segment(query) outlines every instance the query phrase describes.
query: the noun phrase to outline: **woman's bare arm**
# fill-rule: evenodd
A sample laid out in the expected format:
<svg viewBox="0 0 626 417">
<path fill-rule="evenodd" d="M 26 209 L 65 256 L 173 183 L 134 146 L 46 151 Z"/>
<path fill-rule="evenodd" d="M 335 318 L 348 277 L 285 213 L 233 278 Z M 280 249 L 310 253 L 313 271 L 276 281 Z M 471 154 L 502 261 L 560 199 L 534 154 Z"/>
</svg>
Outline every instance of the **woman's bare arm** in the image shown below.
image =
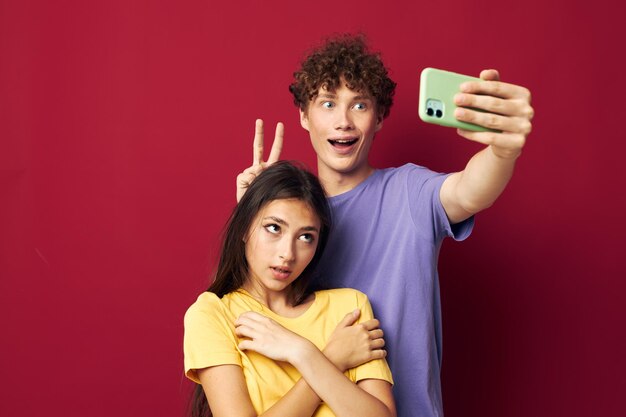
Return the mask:
<svg viewBox="0 0 626 417">
<path fill-rule="evenodd" d="M 395 417 L 395 408 L 391 391 L 391 384 L 385 381 L 373 382 L 377 380 L 363 381 L 359 387 L 351 381 L 312 343 L 306 339 L 286 329 L 272 319 L 255 312 L 249 312 L 241 315 L 235 323 L 237 336 L 244 339 L 238 346 L 243 350 L 252 350 L 272 359 L 291 363 L 299 372 L 318 397 L 328 405 L 338 417 L 351 417 L 357 415 L 361 417 Z M 269 410 L 263 416 L 270 416 Z M 293 414 L 293 416 L 300 415 L 304 416 L 307 414 Z"/>
<path fill-rule="evenodd" d="M 237 365 L 220 365 L 196 371 L 201 382 L 211 410 L 214 417 L 253 417 L 257 416 L 250 399 L 242 369 Z M 260 416 L 267 417 L 311 417 L 320 403 L 320 399 L 304 380 L 300 380 L 285 396 Z"/>
<path fill-rule="evenodd" d="M 383 334 L 376 319 L 368 320 L 359 324 L 354 324 L 360 315 L 360 310 L 355 310 L 344 317 L 330 337 L 324 354 L 333 365 L 341 372 L 374 359 L 380 359 L 385 357 Z M 227 416 L 240 417 L 256 416 L 246 385 L 242 369 L 236 365 L 221 365 L 197 370 L 197 374 L 202 384 L 206 396 L 215 417 Z M 310 417 L 320 405 L 321 399 L 305 380 L 301 378 L 284 397 L 262 415 L 266 417 L 278 416 L 287 417 Z M 389 386 L 388 382 L 377 380 L 366 380 L 359 382 L 359 388 L 376 396 L 380 384 Z M 390 389 L 387 397 L 381 392 L 381 400 L 391 398 Z M 342 373 L 341 377 L 354 386 Z"/>
</svg>

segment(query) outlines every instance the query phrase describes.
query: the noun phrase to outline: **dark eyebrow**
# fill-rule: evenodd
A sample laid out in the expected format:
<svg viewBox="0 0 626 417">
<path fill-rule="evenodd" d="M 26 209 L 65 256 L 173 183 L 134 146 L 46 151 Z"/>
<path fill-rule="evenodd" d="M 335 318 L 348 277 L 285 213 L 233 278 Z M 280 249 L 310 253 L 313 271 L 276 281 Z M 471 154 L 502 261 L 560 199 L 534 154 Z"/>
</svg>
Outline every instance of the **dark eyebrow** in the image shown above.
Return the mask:
<svg viewBox="0 0 626 417">
<path fill-rule="evenodd" d="M 316 98 L 327 99 L 334 99 L 338 96 L 336 94 L 329 92 L 325 92 L 327 93 L 322 93 L 317 95 Z M 356 101 L 365 100 L 373 101 L 373 97 L 369 95 L 358 95 L 354 97 L 353 96 L 352 101 Z"/>
<path fill-rule="evenodd" d="M 265 217 L 264 220 L 270 219 L 279 224 L 288 226 L 288 223 L 282 219 L 279 218 L 274 216 L 267 216 L 269 217 Z"/>
<path fill-rule="evenodd" d="M 271 220 L 281 225 L 285 225 L 285 226 L 289 227 L 289 224 L 284 220 L 280 218 L 273 216 L 269 216 L 262 219 L 265 220 Z M 317 228 L 313 226 L 306 226 L 300 229 L 303 231 L 312 231 L 319 232 L 318 228 Z"/>
</svg>

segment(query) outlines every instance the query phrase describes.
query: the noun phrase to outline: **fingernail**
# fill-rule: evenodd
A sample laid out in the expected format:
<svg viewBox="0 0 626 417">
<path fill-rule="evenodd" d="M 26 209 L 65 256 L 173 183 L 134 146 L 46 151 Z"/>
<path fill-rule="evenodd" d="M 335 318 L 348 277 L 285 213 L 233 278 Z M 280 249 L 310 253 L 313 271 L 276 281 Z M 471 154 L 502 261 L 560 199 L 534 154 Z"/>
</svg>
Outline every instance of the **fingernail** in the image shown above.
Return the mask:
<svg viewBox="0 0 626 417">
<path fill-rule="evenodd" d="M 454 97 L 454 102 L 457 104 L 463 104 L 463 103 L 465 100 L 465 96 L 462 94 L 456 94 Z"/>
<path fill-rule="evenodd" d="M 462 117 L 466 114 L 465 110 L 461 108 L 457 108 L 455 111 L 455 116 L 458 117 Z"/>
<path fill-rule="evenodd" d="M 466 92 L 469 91 L 470 87 L 470 84 L 466 82 L 460 85 L 460 89 L 462 92 Z"/>
</svg>

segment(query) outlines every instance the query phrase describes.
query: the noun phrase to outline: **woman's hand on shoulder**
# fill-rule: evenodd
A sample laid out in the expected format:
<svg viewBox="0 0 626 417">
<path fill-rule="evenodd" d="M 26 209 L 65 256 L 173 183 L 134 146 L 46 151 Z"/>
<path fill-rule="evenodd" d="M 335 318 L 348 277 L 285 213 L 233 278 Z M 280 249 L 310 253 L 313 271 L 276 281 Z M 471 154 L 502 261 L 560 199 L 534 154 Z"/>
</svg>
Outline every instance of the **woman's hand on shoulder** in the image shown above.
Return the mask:
<svg viewBox="0 0 626 417">
<path fill-rule="evenodd" d="M 355 324 L 360 316 L 360 310 L 357 309 L 352 312 L 347 314 L 337 326 L 331 335 L 323 352 L 328 359 L 342 372 L 375 359 L 381 359 L 386 357 L 386 351 L 384 350 L 385 342 L 383 338 L 383 331 L 379 328 L 380 324 L 378 320 L 372 319 L 359 324 Z"/>
<path fill-rule="evenodd" d="M 256 312 L 246 312 L 239 316 L 235 322 L 235 333 L 238 337 L 243 339 L 239 344 L 239 349 L 254 351 L 274 360 L 281 361 L 285 361 L 293 364 L 310 350 L 316 348 L 311 342 L 289 330 L 270 318 Z"/>
</svg>

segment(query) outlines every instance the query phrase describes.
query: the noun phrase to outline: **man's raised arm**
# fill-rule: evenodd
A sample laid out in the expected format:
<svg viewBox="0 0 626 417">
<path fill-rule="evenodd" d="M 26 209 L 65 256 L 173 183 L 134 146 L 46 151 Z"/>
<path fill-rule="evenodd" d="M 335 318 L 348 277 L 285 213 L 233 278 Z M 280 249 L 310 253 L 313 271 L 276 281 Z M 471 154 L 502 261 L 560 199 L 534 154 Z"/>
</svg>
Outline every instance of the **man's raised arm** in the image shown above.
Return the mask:
<svg viewBox="0 0 626 417">
<path fill-rule="evenodd" d="M 439 193 L 442 204 L 451 223 L 457 223 L 492 205 L 506 187 L 513 173 L 516 160 L 520 154 L 532 127 L 531 122 L 535 112 L 530 104 L 531 98 L 530 92 L 524 87 L 500 82 L 497 70 L 483 70 L 480 75 L 482 82 L 468 82 L 461 85 L 461 92 L 455 96 L 455 104 L 462 107 L 457 108 L 455 112 L 457 119 L 499 131 L 500 132 L 477 132 L 458 129 L 458 134 L 467 139 L 488 145 L 471 158 L 464 170 L 450 175 L 444 182 Z M 485 110 L 484 113 L 470 108 Z"/>
</svg>

